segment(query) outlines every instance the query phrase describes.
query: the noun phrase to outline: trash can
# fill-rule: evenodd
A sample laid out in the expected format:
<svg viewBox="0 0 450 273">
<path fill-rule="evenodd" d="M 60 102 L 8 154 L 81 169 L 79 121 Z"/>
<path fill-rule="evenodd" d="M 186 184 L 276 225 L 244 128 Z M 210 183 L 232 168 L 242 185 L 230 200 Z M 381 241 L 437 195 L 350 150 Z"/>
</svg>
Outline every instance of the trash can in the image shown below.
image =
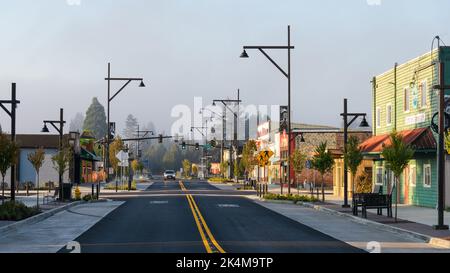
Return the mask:
<svg viewBox="0 0 450 273">
<path fill-rule="evenodd" d="M 63 183 L 63 201 L 70 201 L 72 198 L 72 188 L 74 186 L 70 183 Z"/>
</svg>

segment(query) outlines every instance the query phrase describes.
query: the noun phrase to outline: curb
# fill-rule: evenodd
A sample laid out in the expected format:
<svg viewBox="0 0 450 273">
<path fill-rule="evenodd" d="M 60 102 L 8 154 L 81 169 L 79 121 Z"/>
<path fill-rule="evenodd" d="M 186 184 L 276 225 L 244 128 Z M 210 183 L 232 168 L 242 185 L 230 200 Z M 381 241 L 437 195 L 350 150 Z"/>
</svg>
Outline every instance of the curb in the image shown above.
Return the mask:
<svg viewBox="0 0 450 273">
<path fill-rule="evenodd" d="M 47 211 L 26 219 L 4 226 L 0 228 L 0 233 L 7 233 L 16 230 L 21 227 L 39 222 L 44 220 L 60 212 L 85 203 L 84 201 L 78 201 Z"/>
<path fill-rule="evenodd" d="M 317 205 L 311 203 L 307 203 L 301 202 L 295 203 L 291 201 L 265 200 L 259 199 L 260 201 L 269 203 L 282 204 L 290 204 L 294 205 L 301 206 L 330 214 L 348 218 L 350 221 L 361 224 L 374 227 L 383 230 L 387 230 L 393 233 L 411 238 L 422 241 L 432 246 L 442 248 L 450 249 L 450 241 L 439 238 L 426 235 L 396 227 L 380 223 L 366 219 L 357 217 L 356 216 L 344 213 Z M 257 198 L 251 200 L 258 200 Z"/>
</svg>

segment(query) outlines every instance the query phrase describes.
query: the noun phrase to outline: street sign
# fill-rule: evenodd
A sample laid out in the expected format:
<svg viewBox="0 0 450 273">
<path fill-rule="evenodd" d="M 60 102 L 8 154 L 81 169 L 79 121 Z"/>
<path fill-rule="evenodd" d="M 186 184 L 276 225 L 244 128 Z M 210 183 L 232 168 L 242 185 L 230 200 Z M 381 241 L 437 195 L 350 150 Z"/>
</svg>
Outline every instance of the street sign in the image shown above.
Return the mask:
<svg viewBox="0 0 450 273">
<path fill-rule="evenodd" d="M 306 167 L 307 169 L 311 169 L 312 167 L 312 162 L 309 160 L 307 160 L 306 163 Z"/>
<path fill-rule="evenodd" d="M 128 161 L 129 157 L 128 153 L 127 153 L 123 151 L 119 151 L 116 155 L 116 158 L 121 161 Z"/>
<path fill-rule="evenodd" d="M 269 162 L 269 159 L 275 154 L 270 150 L 265 150 L 260 152 L 257 158 L 260 166 L 263 167 L 267 166 Z"/>
</svg>

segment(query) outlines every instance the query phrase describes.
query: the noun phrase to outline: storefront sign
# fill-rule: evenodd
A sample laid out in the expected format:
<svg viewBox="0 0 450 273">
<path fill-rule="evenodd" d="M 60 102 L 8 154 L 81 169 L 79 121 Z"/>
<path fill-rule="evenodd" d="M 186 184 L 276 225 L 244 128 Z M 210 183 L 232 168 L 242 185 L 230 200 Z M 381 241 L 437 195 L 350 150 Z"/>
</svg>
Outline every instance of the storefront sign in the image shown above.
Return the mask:
<svg viewBox="0 0 450 273">
<path fill-rule="evenodd" d="M 258 139 L 261 140 L 268 141 L 270 138 L 270 122 L 266 122 L 258 126 Z"/>
<path fill-rule="evenodd" d="M 408 125 L 413 125 L 425 122 L 426 121 L 426 117 L 425 113 L 420 113 L 422 114 L 412 115 L 414 116 L 409 116 L 405 118 L 405 124 Z"/>
</svg>

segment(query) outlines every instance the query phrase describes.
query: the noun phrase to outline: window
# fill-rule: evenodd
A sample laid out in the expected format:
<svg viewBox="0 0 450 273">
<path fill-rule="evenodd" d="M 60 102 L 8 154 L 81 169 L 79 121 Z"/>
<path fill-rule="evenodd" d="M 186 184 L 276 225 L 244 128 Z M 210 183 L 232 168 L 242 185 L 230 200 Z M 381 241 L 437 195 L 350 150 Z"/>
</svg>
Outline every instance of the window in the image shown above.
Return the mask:
<svg viewBox="0 0 450 273">
<path fill-rule="evenodd" d="M 378 185 L 383 185 L 383 168 L 381 167 L 377 167 L 376 170 L 376 179 L 375 183 Z"/>
<path fill-rule="evenodd" d="M 405 112 L 409 112 L 410 110 L 410 90 L 409 88 L 405 88 L 404 91 L 404 110 Z"/>
<path fill-rule="evenodd" d="M 429 188 L 431 187 L 431 165 L 429 164 L 425 164 L 424 167 L 424 187 Z"/>
<path fill-rule="evenodd" d="M 376 124 L 377 128 L 380 128 L 381 126 L 381 109 L 382 108 L 378 107 L 376 109 Z"/>
<path fill-rule="evenodd" d="M 413 188 L 414 187 L 416 186 L 417 172 L 416 166 L 410 166 L 410 176 L 409 178 L 410 184 Z"/>
<path fill-rule="evenodd" d="M 422 81 L 419 88 L 420 88 L 420 104 L 421 108 L 426 108 L 427 106 L 427 98 L 428 94 L 427 89 L 427 81 L 425 80 L 426 81 Z"/>
<path fill-rule="evenodd" d="M 387 126 L 391 126 L 392 124 L 392 104 L 387 104 L 386 109 L 386 122 Z"/>
</svg>

